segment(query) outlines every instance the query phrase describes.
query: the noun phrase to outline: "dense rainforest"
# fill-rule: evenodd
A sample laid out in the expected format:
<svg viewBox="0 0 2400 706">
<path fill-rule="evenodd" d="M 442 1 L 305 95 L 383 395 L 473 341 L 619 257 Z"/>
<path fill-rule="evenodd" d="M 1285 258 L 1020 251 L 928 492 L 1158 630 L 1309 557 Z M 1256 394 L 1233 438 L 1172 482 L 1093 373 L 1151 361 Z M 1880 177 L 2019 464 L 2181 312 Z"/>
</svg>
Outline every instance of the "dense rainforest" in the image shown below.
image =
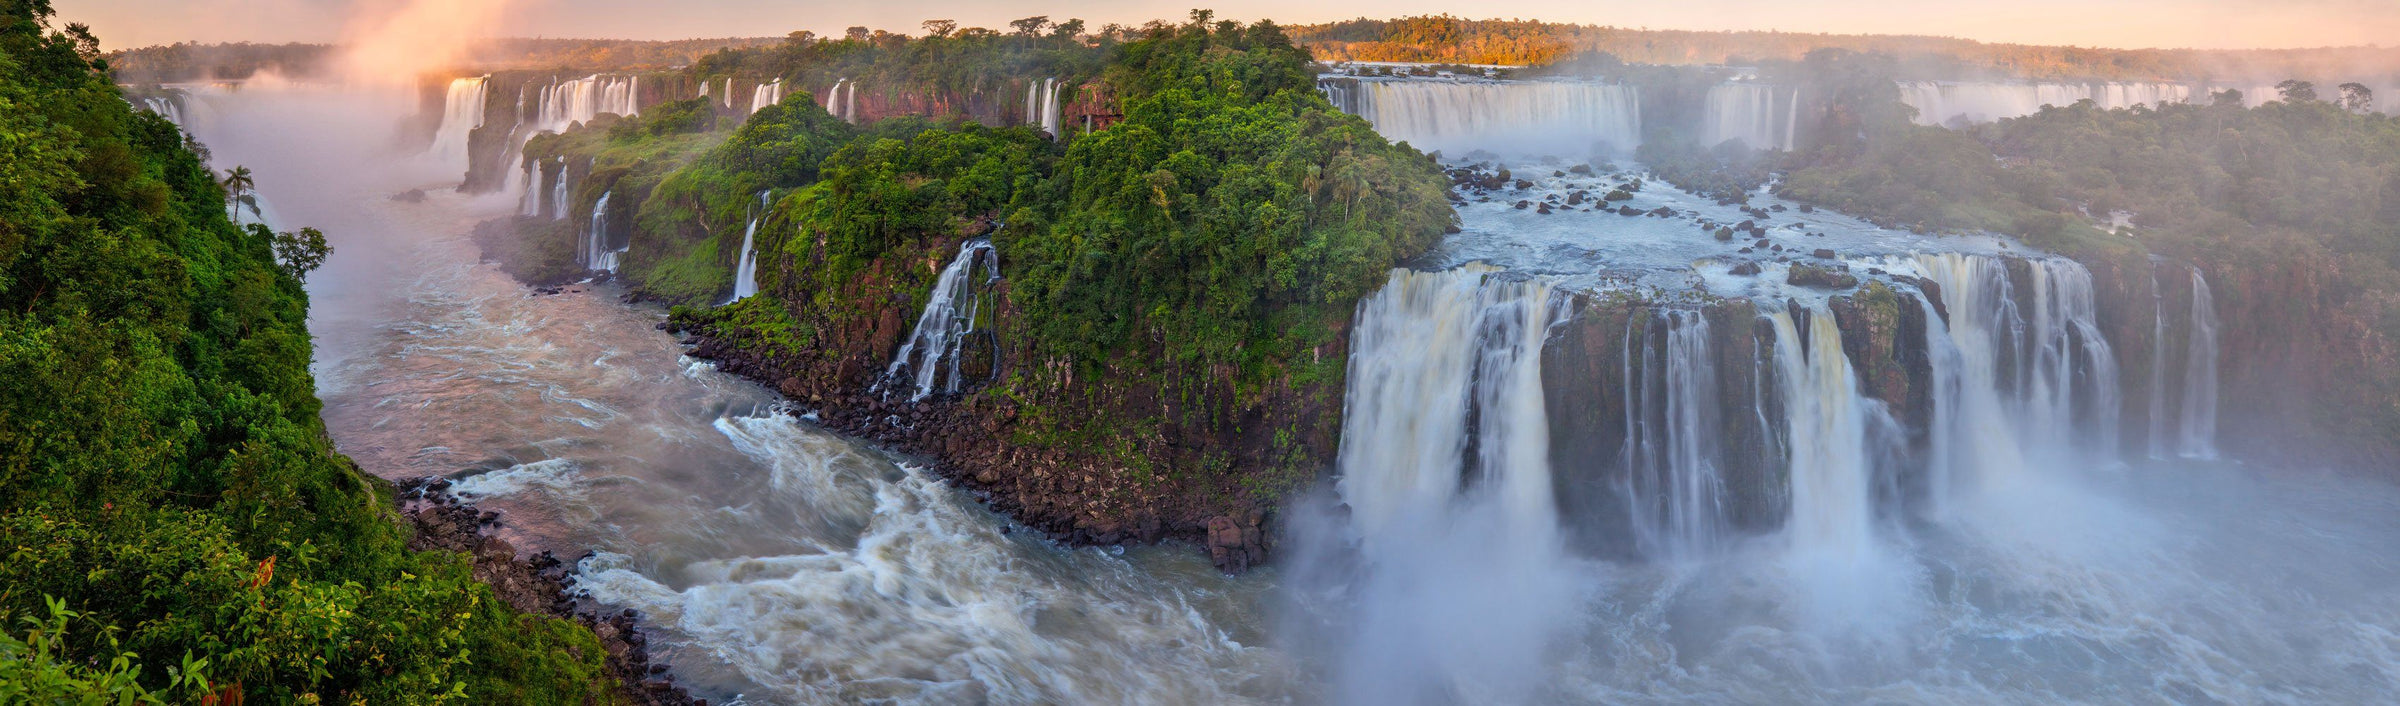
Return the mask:
<svg viewBox="0 0 2400 706">
<path fill-rule="evenodd" d="M 314 256 L 261 226 L 236 227 L 204 151 L 164 118 L 131 109 L 108 78 L 94 38 L 81 26 L 52 29 L 46 0 L 0 1 L 0 558 L 0 703 L 563 703 L 611 700 L 599 641 L 576 623 L 518 613 L 473 578 L 462 554 L 407 551 L 408 531 L 392 508 L 392 490 L 335 452 L 318 415 L 303 280 Z"/>
<path fill-rule="evenodd" d="M 690 69 L 708 82 L 724 76 L 805 87 L 749 117 L 704 100 L 662 104 L 629 118 L 608 117 L 527 143 L 523 158 L 544 185 L 569 175 L 566 218 L 518 217 L 506 237 L 485 236 L 491 253 L 528 281 L 560 281 L 583 269 L 575 245 L 596 232 L 626 243 L 617 274 L 640 295 L 684 306 L 676 321 L 706 339 L 702 350 L 830 415 L 882 420 L 898 401 L 937 392 L 907 425 L 861 422 L 847 430 L 949 457 L 970 486 L 1000 490 L 997 504 L 1060 536 L 1103 542 L 1217 535 L 1259 554 L 1261 515 L 1328 465 L 1338 428 L 1346 330 L 1353 307 L 1397 264 L 1430 248 L 1453 222 L 1437 165 L 1331 106 L 1316 91 L 1308 57 L 1273 24 L 1219 21 L 1202 11 L 1186 23 L 1081 35 L 1081 22 L 1027 18 L 1011 34 L 930 25 L 926 37 L 867 34 L 710 56 Z M 986 239 L 996 260 L 990 282 L 971 283 L 970 345 L 930 392 L 888 369 L 952 258 Z M 1077 86 L 1058 134 L 1049 134 L 1011 112 L 979 120 L 975 105 L 1018 104 L 1044 82 Z M 820 92 L 848 83 L 877 97 L 844 121 L 818 105 Z M 730 297 L 744 242 L 755 240 L 758 296 L 709 310 Z"/>
</svg>

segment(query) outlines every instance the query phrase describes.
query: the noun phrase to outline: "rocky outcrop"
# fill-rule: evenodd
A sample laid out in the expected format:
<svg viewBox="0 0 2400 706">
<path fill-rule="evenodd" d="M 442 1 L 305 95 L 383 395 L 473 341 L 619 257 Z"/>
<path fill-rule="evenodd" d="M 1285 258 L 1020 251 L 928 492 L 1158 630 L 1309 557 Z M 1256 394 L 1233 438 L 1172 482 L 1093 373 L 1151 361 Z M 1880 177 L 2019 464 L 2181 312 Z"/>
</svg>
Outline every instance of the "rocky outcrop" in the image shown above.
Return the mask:
<svg viewBox="0 0 2400 706">
<path fill-rule="evenodd" d="M 521 558 L 512 543 L 489 532 L 502 521 L 498 513 L 483 511 L 448 494 L 449 480 L 436 477 L 422 479 L 401 487 L 401 509 L 416 530 L 407 547 L 413 551 L 453 551 L 468 556 L 473 578 L 490 586 L 498 598 L 519 611 L 579 622 L 594 632 L 606 654 L 603 671 L 616 682 L 615 689 L 619 702 L 644 706 L 707 706 L 708 700 L 694 698 L 667 673 L 667 665 L 653 661 L 648 649 L 649 641 L 636 611 L 607 609 L 575 588 L 574 563 L 561 561 L 549 550 Z"/>
<path fill-rule="evenodd" d="M 1329 469 L 1340 425 L 1340 379 L 1236 393 L 1226 370 L 1199 370 L 1163 375 L 1127 370 L 1080 376 L 1066 361 L 1044 359 L 1010 328 L 1018 318 L 1002 281 L 984 296 L 998 329 L 969 339 L 960 369 L 976 372 L 961 394 L 936 394 L 921 401 L 877 391 L 877 383 L 917 319 L 929 278 L 959 243 L 951 238 L 880 258 L 831 297 L 839 306 L 784 306 L 784 314 L 815 332 L 806 344 L 718 318 L 715 311 L 686 313 L 669 324 L 687 337 L 693 356 L 716 361 L 720 370 L 764 383 L 812 412 L 817 425 L 928 459 L 936 472 L 977 493 L 990 506 L 1063 543 L 1089 545 L 1185 541 L 1200 545 L 1225 572 L 1242 571 L 1272 557 L 1274 512 L 1281 490 L 1300 487 Z M 1340 361 L 1344 344 L 1338 339 L 1313 355 Z M 820 300 L 786 291 L 766 295 L 776 302 Z M 995 380 L 1010 380 L 1008 390 L 985 392 Z"/>
</svg>

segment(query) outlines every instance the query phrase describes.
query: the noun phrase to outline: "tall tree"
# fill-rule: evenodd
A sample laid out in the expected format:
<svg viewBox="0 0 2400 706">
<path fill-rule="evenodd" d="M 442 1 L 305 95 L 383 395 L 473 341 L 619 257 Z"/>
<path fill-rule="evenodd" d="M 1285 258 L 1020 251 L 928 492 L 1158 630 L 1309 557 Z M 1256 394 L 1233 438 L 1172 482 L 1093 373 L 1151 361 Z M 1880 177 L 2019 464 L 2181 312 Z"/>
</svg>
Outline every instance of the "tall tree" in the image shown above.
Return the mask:
<svg viewBox="0 0 2400 706">
<path fill-rule="evenodd" d="M 255 183 L 252 171 L 245 166 L 237 166 L 228 171 L 221 183 L 227 193 L 236 225 L 240 223 L 239 213 L 246 206 L 254 215 L 263 219 L 254 193 Z"/>
</svg>

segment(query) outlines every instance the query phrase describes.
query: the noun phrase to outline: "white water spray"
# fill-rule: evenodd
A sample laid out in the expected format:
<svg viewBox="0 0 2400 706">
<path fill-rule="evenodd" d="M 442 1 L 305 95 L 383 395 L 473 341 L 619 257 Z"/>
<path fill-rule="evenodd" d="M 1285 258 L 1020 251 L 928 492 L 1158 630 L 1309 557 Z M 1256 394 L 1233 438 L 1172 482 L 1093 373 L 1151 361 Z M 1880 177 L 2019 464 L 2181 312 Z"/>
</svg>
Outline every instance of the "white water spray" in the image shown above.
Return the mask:
<svg viewBox="0 0 2400 706">
<path fill-rule="evenodd" d="M 2219 371 L 2218 366 L 2218 321 L 2214 310 L 2211 292 L 2201 272 L 2194 267 L 2191 271 L 2192 292 L 2190 333 L 2185 364 L 2185 381 L 2178 438 L 2178 454 L 2186 458 L 2213 459 L 2217 457 L 2216 434 Z"/>
<path fill-rule="evenodd" d="M 913 385 L 910 401 L 920 401 L 937 392 L 956 393 L 962 389 L 961 355 L 969 333 L 975 333 L 980 309 L 979 284 L 987 286 L 999 278 L 995 251 L 988 239 L 972 239 L 962 244 L 958 255 L 942 270 L 910 337 L 895 357 L 878 386 L 884 387 L 894 380 L 905 380 Z M 979 269 L 985 279 L 980 284 L 972 279 Z M 903 370 L 914 374 L 902 378 Z"/>
</svg>

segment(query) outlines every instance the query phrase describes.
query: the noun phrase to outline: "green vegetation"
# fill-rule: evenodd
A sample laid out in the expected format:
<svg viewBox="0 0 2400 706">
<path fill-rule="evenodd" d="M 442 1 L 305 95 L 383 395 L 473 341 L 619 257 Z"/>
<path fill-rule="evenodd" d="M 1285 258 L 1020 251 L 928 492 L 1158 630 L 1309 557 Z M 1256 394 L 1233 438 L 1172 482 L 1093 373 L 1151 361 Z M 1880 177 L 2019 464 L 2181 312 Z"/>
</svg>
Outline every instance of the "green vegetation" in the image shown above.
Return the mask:
<svg viewBox="0 0 2400 706">
<path fill-rule="evenodd" d="M 226 215 L 227 192 L 173 124 L 129 108 L 106 77 L 96 42 L 78 28 L 52 32 L 47 1 L 0 2 L 0 558 L 0 702 L 82 703 L 246 698 L 268 703 L 576 702 L 607 698 L 597 639 L 571 623 L 514 613 L 471 577 L 462 555 L 410 552 L 384 486 L 334 451 L 317 415 L 302 277 L 324 254 L 321 237 L 237 227 Z"/>
</svg>

